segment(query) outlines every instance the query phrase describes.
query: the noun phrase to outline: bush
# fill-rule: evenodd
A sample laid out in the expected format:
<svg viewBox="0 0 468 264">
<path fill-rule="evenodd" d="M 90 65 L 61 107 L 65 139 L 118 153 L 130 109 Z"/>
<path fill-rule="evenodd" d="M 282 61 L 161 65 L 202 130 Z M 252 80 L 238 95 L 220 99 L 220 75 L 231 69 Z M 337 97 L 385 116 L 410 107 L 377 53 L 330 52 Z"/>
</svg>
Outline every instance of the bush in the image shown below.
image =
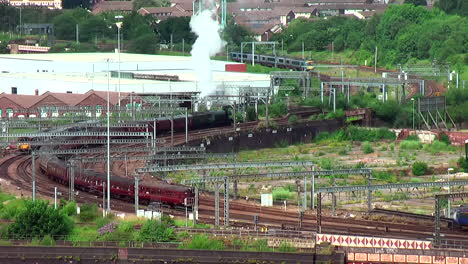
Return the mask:
<svg viewBox="0 0 468 264">
<path fill-rule="evenodd" d="M 406 140 L 411 141 L 420 141 L 419 137 L 416 135 L 409 135 L 406 139 Z"/>
<path fill-rule="evenodd" d="M 389 183 L 393 183 L 397 182 L 397 179 L 395 174 L 387 172 L 388 171 L 374 171 L 372 176 L 378 180 L 385 181 Z"/>
<path fill-rule="evenodd" d="M 374 152 L 374 151 L 370 143 L 366 141 L 366 143 L 365 141 L 362 145 L 362 150 L 365 154 L 369 154 Z"/>
<path fill-rule="evenodd" d="M 283 241 L 282 243 L 281 241 L 280 247 L 279 245 L 278 251 L 283 252 L 296 252 L 297 250 L 294 246 L 289 243 Z"/>
<path fill-rule="evenodd" d="M 272 192 L 272 195 L 274 200 L 286 200 L 291 199 L 294 197 L 294 193 L 287 189 L 283 187 L 277 187 L 279 188 L 275 188 Z"/>
<path fill-rule="evenodd" d="M 451 145 L 451 143 L 450 139 L 447 134 L 444 133 L 443 135 L 442 133 L 439 139 L 439 141 L 445 143 L 447 145 Z"/>
<path fill-rule="evenodd" d="M 3 219 L 8 219 L 10 220 L 15 218 L 19 213 L 25 209 L 25 202 L 28 200 L 22 199 L 17 199 L 9 202 L 5 204 L 0 212 L 0 218 Z"/>
<path fill-rule="evenodd" d="M 138 240 L 142 242 L 166 242 L 173 241 L 176 237 L 173 229 L 168 226 L 162 222 L 158 222 L 154 220 L 147 220 L 143 225 L 138 235 Z"/>
<path fill-rule="evenodd" d="M 394 140 L 396 139 L 395 133 L 385 128 L 373 129 L 369 129 L 361 128 L 353 126 L 349 126 L 346 130 L 346 134 L 348 139 L 354 141 L 368 141 L 372 142 L 383 139 Z"/>
<path fill-rule="evenodd" d="M 95 220 L 98 216 L 98 212 L 97 205 L 95 204 L 83 204 L 81 208 L 79 217 L 80 221 L 85 222 L 89 222 Z"/>
<path fill-rule="evenodd" d="M 424 150 L 432 154 L 434 154 L 453 150 L 453 148 L 445 143 L 437 140 L 435 140 L 430 144 L 428 144 L 424 146 Z"/>
<path fill-rule="evenodd" d="M 298 123 L 299 119 L 297 115 L 291 115 L 290 117 L 289 115 L 288 122 L 290 124 L 294 124 Z"/>
<path fill-rule="evenodd" d="M 225 246 L 223 242 L 218 240 L 213 239 L 204 234 L 200 235 L 195 235 L 192 239 L 192 240 L 187 243 L 186 244 L 181 246 L 182 247 L 186 249 L 194 249 L 215 250 L 224 250 Z"/>
<path fill-rule="evenodd" d="M 423 147 L 422 143 L 418 141 L 408 140 L 404 140 L 400 142 L 400 149 L 413 150 L 418 150 L 423 148 Z"/>
<path fill-rule="evenodd" d="M 28 199 L 25 203 L 25 209 L 19 212 L 15 218 L 15 222 L 9 226 L 8 231 L 10 237 L 14 237 L 18 236 L 23 237 L 43 237 L 46 235 L 57 236 L 62 235 L 66 235 L 73 229 L 73 221 L 61 211 L 56 209 L 52 206 L 49 206 L 48 202 L 41 200 L 34 201 Z"/>
<path fill-rule="evenodd" d="M 413 175 L 418 176 L 420 176 L 426 174 L 428 171 L 428 167 L 427 163 L 423 162 L 414 162 L 412 166 L 412 171 Z"/>
<path fill-rule="evenodd" d="M 71 216 L 75 215 L 77 211 L 77 207 L 76 202 L 72 201 L 70 201 L 61 209 L 67 216 Z"/>
<path fill-rule="evenodd" d="M 56 244 L 54 239 L 49 235 L 45 235 L 40 244 L 44 246 L 54 246 Z"/>
<path fill-rule="evenodd" d="M 460 157 L 459 161 L 458 162 L 459 166 L 463 171 L 464 172 L 468 172 L 468 162 L 466 158 L 464 157 Z"/>
</svg>

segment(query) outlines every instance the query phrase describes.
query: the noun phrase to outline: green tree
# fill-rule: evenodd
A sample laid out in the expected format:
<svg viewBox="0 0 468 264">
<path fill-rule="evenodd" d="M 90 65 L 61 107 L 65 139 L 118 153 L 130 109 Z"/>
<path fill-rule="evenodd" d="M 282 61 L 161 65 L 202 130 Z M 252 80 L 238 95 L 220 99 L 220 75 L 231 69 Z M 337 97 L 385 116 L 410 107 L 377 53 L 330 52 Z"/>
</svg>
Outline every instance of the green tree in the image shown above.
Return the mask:
<svg viewBox="0 0 468 264">
<path fill-rule="evenodd" d="M 107 24 L 101 17 L 97 16 L 92 16 L 82 22 L 79 26 L 80 37 L 80 41 L 84 41 L 87 42 L 93 40 L 97 37 L 101 37 L 107 35 L 108 35 L 109 28 L 108 28 Z"/>
<path fill-rule="evenodd" d="M 441 9 L 445 12 L 449 14 L 457 14 L 463 16 L 468 16 L 468 2 L 465 0 L 439 0 L 435 3 L 435 7 L 437 7 Z"/>
<path fill-rule="evenodd" d="M 170 43 L 172 34 L 172 39 L 173 43 L 181 43 L 183 39 L 186 44 L 193 44 L 195 40 L 195 34 L 191 32 L 190 24 L 190 17 L 171 17 L 155 25 L 156 31 L 159 35 L 160 40 L 165 43 Z"/>
<path fill-rule="evenodd" d="M 228 19 L 226 26 L 224 29 L 223 33 L 223 37 L 227 44 L 232 46 L 233 45 L 239 47 L 240 47 L 241 43 L 241 42 L 252 41 L 253 39 L 253 34 L 249 29 L 244 26 L 235 23 L 234 19 Z"/>
<path fill-rule="evenodd" d="M 43 237 L 47 235 L 55 236 L 68 235 L 73 226 L 72 220 L 65 215 L 61 210 L 55 209 L 51 206 L 49 206 L 48 202 L 41 200 L 36 200 L 34 203 L 31 199 L 25 202 L 25 209 L 18 214 L 15 219 L 15 222 L 8 227 L 8 232 L 11 237 Z"/>
<path fill-rule="evenodd" d="M 62 3 L 63 8 L 65 9 L 69 9 L 82 8 L 89 9 L 91 6 L 92 1 L 86 0 L 63 0 Z"/>
<path fill-rule="evenodd" d="M 416 6 L 422 5 L 420 6 L 426 6 L 427 4 L 426 0 L 405 0 L 404 3 L 407 4 L 412 4 Z"/>
<path fill-rule="evenodd" d="M 157 50 L 156 46 L 159 44 L 155 35 L 153 34 L 145 34 L 131 41 L 131 42 L 128 48 L 128 51 L 132 53 L 155 54 Z"/>
<path fill-rule="evenodd" d="M 169 0 L 133 0 L 133 10 L 136 11 L 143 7 L 167 7 L 171 4 Z"/>
</svg>

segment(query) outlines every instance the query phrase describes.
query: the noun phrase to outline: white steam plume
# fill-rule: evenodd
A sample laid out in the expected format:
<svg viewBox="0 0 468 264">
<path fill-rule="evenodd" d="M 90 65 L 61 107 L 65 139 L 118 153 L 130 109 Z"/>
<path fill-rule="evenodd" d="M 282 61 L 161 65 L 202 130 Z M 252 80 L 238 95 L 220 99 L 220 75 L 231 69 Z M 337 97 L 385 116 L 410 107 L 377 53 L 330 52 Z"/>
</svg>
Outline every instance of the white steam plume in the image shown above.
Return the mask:
<svg viewBox="0 0 468 264">
<path fill-rule="evenodd" d="M 204 6 L 203 11 L 192 17 L 190 24 L 191 29 L 198 37 L 193 46 L 191 51 L 193 67 L 197 75 L 198 87 L 200 87 L 201 93 L 201 97 L 214 93 L 216 88 L 212 81 L 212 72 L 210 56 L 212 56 L 221 51 L 222 51 L 224 44 L 220 36 L 220 26 L 218 22 L 215 18 L 216 12 L 216 8 L 214 0 L 203 1 Z"/>
</svg>

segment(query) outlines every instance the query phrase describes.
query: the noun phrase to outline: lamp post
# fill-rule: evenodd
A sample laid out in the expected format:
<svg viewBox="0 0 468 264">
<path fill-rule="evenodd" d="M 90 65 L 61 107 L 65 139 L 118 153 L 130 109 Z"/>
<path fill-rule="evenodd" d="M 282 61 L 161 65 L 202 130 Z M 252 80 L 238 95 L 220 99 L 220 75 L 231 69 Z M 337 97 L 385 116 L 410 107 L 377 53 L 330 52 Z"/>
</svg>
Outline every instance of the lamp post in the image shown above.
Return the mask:
<svg viewBox="0 0 468 264">
<path fill-rule="evenodd" d="M 121 93 L 121 89 L 120 80 L 121 76 L 120 59 L 121 48 L 120 47 L 120 32 L 123 22 L 117 22 L 114 24 L 116 24 L 118 31 L 118 99 L 119 117 L 119 123 L 120 121 L 120 111 L 121 103 L 120 105 Z M 118 20 L 123 19 L 123 16 L 119 15 L 118 15 L 114 18 Z"/>
<path fill-rule="evenodd" d="M 447 202 L 448 211 L 448 215 L 447 217 L 451 218 L 451 201 L 449 196 Z M 448 168 L 447 171 L 447 182 L 449 182 L 449 178 L 450 172 L 454 170 L 453 168 Z M 449 184 L 448 190 L 448 194 L 451 194 L 451 187 Z"/>
<path fill-rule="evenodd" d="M 413 131 L 415 128 L 415 122 L 414 113 L 415 115 L 414 111 L 415 113 L 414 109 L 414 105 L 415 99 L 413 98 L 411 98 L 412 104 L 412 127 Z"/>
<path fill-rule="evenodd" d="M 110 109 L 110 78 L 110 69 L 109 65 L 110 59 L 107 59 L 107 64 L 108 68 L 107 75 L 107 115 L 106 113 L 107 119 L 107 209 L 106 209 L 109 214 L 110 212 L 110 161 Z"/>
</svg>

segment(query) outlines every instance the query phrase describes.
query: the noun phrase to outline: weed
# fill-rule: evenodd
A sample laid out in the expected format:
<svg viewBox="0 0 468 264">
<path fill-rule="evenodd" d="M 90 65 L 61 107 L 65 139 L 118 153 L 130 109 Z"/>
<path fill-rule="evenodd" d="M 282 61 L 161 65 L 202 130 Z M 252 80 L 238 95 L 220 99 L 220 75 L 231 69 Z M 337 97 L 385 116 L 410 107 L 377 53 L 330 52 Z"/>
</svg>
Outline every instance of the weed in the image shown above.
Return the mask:
<svg viewBox="0 0 468 264">
<path fill-rule="evenodd" d="M 368 154 L 373 153 L 374 151 L 374 150 L 369 142 L 367 142 L 367 141 L 362 144 L 362 149 L 363 153 Z"/>
</svg>

